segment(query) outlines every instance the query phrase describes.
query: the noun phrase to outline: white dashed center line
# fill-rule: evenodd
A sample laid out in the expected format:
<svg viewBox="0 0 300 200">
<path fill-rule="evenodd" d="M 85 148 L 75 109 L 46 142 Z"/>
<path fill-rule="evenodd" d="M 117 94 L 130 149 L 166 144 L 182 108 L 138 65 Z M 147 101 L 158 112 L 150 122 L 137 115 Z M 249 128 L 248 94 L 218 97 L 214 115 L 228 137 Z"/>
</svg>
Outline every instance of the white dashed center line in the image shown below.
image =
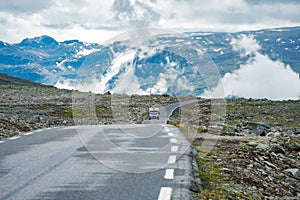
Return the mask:
<svg viewBox="0 0 300 200">
<path fill-rule="evenodd" d="M 177 146 L 171 146 L 171 152 L 177 152 L 179 147 Z"/>
<path fill-rule="evenodd" d="M 168 160 L 168 164 L 174 164 L 176 161 L 176 155 L 171 155 L 173 156 L 169 156 Z"/>
<path fill-rule="evenodd" d="M 172 143 L 177 143 L 177 139 L 171 138 L 170 141 Z"/>
<path fill-rule="evenodd" d="M 4 143 L 4 141 L 0 141 L 0 145 L 2 143 Z"/>
<path fill-rule="evenodd" d="M 159 200 L 169 200 L 171 199 L 172 189 L 173 188 L 167 187 L 162 187 L 160 191 L 160 193 L 158 199 Z"/>
<path fill-rule="evenodd" d="M 174 137 L 174 134 L 170 132 L 168 132 L 169 137 Z"/>
<path fill-rule="evenodd" d="M 166 172 L 164 178 L 167 179 L 174 179 L 174 169 L 166 169 Z"/>
<path fill-rule="evenodd" d="M 170 187 L 162 187 L 159 195 L 158 200 L 170 200 L 171 198 L 173 189 Z M 166 169 L 165 176 L 164 174 L 164 179 L 174 179 L 174 169 Z M 170 130 L 169 128 L 165 128 L 165 130 L 170 138 L 170 140 L 169 138 L 170 143 L 178 143 L 177 139 L 171 137 L 174 137 L 174 133 L 170 132 Z M 176 161 L 176 155 L 172 155 L 170 156 L 169 157 L 167 163 L 170 164 L 174 164 Z M 178 146 L 171 146 L 171 152 L 177 152 L 179 148 Z"/>
</svg>

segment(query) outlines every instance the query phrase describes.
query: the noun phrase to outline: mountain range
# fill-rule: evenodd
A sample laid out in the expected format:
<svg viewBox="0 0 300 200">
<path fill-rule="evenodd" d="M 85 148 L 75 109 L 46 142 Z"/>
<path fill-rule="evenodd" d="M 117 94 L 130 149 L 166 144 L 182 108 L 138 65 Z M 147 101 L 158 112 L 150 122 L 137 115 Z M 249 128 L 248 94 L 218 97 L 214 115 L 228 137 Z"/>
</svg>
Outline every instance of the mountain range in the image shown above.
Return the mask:
<svg viewBox="0 0 300 200">
<path fill-rule="evenodd" d="M 230 33 L 226 32 L 186 32 L 179 35 L 160 35 L 151 38 L 140 47 L 133 46 L 127 41 L 116 40 L 105 44 L 87 43 L 76 40 L 71 40 L 59 42 L 48 36 L 43 36 L 25 39 L 19 43 L 10 44 L 0 40 L 0 72 L 16 77 L 25 79 L 39 83 L 64 88 L 70 88 L 93 91 L 100 94 L 109 91 L 120 93 L 167 93 L 177 95 L 188 94 L 199 95 L 206 89 L 210 79 L 204 77 L 212 73 L 212 66 L 216 67 L 220 77 L 237 70 L 240 66 L 250 62 L 253 54 L 244 54 L 234 48 L 233 41 L 243 36 L 252 37 L 261 47 L 257 50 L 260 54 L 268 56 L 272 61 L 279 61 L 288 66 L 295 72 L 300 74 L 300 27 L 281 28 Z M 197 58 L 197 53 L 194 48 L 195 44 L 204 54 L 201 60 Z M 216 85 L 218 80 L 214 80 L 211 85 Z M 194 46 L 187 46 L 192 42 Z"/>
</svg>

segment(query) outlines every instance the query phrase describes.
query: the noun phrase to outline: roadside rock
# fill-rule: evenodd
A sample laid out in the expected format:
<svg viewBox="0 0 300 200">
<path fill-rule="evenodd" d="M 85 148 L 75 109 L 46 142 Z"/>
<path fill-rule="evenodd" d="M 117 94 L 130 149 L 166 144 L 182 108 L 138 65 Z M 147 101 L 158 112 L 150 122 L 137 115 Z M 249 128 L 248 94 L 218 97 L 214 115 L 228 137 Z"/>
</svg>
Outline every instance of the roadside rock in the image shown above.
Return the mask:
<svg viewBox="0 0 300 200">
<path fill-rule="evenodd" d="M 269 151 L 269 152 L 273 152 L 277 154 L 278 153 L 286 154 L 285 153 L 285 151 L 283 147 L 278 144 L 271 144 Z"/>
<path fill-rule="evenodd" d="M 265 122 L 244 122 L 242 124 L 244 127 L 248 127 L 250 129 L 255 129 L 260 127 L 261 128 L 269 129 L 271 128 L 269 123 Z"/>
<path fill-rule="evenodd" d="M 292 168 L 288 169 L 284 170 L 284 171 L 293 175 L 294 177 L 299 178 L 300 178 L 300 170 L 296 168 Z"/>
<path fill-rule="evenodd" d="M 263 128 L 259 127 L 260 128 L 256 128 L 250 131 L 250 134 L 253 134 L 257 136 L 266 136 L 267 134 L 267 130 Z"/>
<path fill-rule="evenodd" d="M 282 135 L 282 133 L 277 131 L 273 132 L 269 132 L 266 136 L 269 137 L 277 137 L 281 135 Z"/>
<path fill-rule="evenodd" d="M 231 199 L 248 199 L 246 198 L 242 198 L 238 195 L 242 194 L 253 199 L 289 199 L 298 200 L 300 196 L 300 190 L 299 185 L 300 177 L 300 154 L 295 148 L 300 140 L 299 137 L 284 136 L 279 136 L 275 138 L 267 137 L 243 138 L 245 137 L 228 137 L 227 135 L 226 139 L 220 138 L 213 151 L 207 154 L 206 160 L 214 160 L 220 170 L 223 177 L 220 182 L 225 182 L 226 184 L 220 187 L 231 192 L 236 192 L 238 198 L 228 198 Z"/>
<path fill-rule="evenodd" d="M 258 143 L 253 141 L 249 141 L 251 142 L 248 142 L 248 145 L 253 147 L 257 147 L 258 145 Z"/>
<path fill-rule="evenodd" d="M 261 143 L 258 143 L 256 147 L 256 149 L 265 150 L 269 148 L 269 145 Z"/>
</svg>

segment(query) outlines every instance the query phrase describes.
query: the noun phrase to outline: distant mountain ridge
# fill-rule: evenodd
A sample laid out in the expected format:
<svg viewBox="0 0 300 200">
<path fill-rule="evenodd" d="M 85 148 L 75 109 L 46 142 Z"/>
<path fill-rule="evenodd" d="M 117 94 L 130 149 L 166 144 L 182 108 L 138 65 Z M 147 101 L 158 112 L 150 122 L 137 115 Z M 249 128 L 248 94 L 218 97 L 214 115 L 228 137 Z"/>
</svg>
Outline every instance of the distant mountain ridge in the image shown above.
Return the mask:
<svg viewBox="0 0 300 200">
<path fill-rule="evenodd" d="M 20 86 L 24 86 L 41 87 L 52 87 L 50 86 L 44 85 L 27 80 L 21 78 L 17 78 L 12 76 L 8 76 L 10 75 L 0 73 L 0 85 L 5 85 Z"/>
<path fill-rule="evenodd" d="M 50 85 L 55 85 L 59 82 L 67 81 L 71 83 L 76 80 L 79 72 L 83 69 L 90 74 L 88 79 L 98 79 L 103 74 L 107 74 L 110 68 L 114 66 L 114 61 L 121 53 L 126 51 L 127 46 L 117 41 L 104 46 L 99 44 L 82 42 L 78 40 L 70 40 L 62 42 L 58 42 L 54 39 L 48 36 L 41 36 L 33 38 L 26 38 L 22 42 L 15 44 L 10 44 L 0 41 L 0 72 L 39 83 Z M 182 37 L 190 39 L 201 45 L 216 65 L 222 76 L 227 73 L 239 68 L 240 65 L 244 64 L 249 60 L 249 56 L 244 57 L 234 50 L 231 43 L 233 39 L 237 38 L 242 35 L 252 36 L 261 45 L 260 53 L 268 56 L 273 60 L 279 60 L 286 65 L 289 65 L 296 72 L 300 74 L 300 27 L 289 27 L 285 28 L 271 29 L 253 31 L 246 31 L 234 33 L 219 32 L 215 33 L 199 32 L 191 32 L 183 33 Z M 140 83 L 140 89 L 146 90 L 154 86 L 148 83 L 149 81 L 156 82 L 158 77 L 161 75 L 171 76 L 169 71 L 176 70 L 185 70 L 182 78 L 190 80 L 191 85 L 200 81 L 191 76 L 191 69 L 188 61 L 176 54 L 165 51 L 161 51 L 147 57 L 138 55 L 133 58 L 134 65 L 138 66 L 134 72 L 134 78 Z M 126 74 L 128 69 L 125 66 L 126 60 L 118 70 L 105 84 L 106 90 L 114 90 L 118 83 Z M 168 37 L 158 40 L 155 42 L 170 44 L 175 43 L 177 38 Z M 191 91 L 198 96 L 206 87 L 201 83 L 196 90 Z M 170 93 L 174 90 L 176 94 L 179 88 L 166 88 L 163 92 Z M 152 73 L 151 79 L 147 76 Z M 172 87 L 170 82 L 167 87 Z M 168 79 L 167 82 L 173 81 Z"/>
</svg>

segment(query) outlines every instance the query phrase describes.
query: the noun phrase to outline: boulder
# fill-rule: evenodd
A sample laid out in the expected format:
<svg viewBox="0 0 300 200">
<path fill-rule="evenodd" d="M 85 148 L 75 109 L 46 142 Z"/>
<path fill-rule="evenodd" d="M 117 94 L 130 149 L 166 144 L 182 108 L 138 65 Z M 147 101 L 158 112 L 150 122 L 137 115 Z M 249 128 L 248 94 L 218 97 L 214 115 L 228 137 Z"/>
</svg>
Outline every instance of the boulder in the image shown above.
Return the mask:
<svg viewBox="0 0 300 200">
<path fill-rule="evenodd" d="M 294 131 L 290 130 L 288 130 L 287 129 L 286 134 L 290 135 L 294 135 Z"/>
<path fill-rule="evenodd" d="M 275 132 L 270 132 L 265 136 L 270 137 L 277 137 L 281 135 L 281 133 L 277 131 Z"/>
<path fill-rule="evenodd" d="M 250 131 L 251 134 L 255 134 L 257 136 L 266 136 L 267 134 L 267 130 L 265 128 L 259 127 L 257 128 L 256 128 Z"/>
<path fill-rule="evenodd" d="M 295 177 L 298 178 L 300 178 L 300 170 L 296 168 L 291 168 L 284 170 L 284 171 L 291 174 Z"/>
<path fill-rule="evenodd" d="M 286 154 L 285 153 L 285 151 L 283 147 L 278 144 L 271 144 L 269 151 L 269 152 L 273 152 L 277 154 L 278 153 Z"/>
<path fill-rule="evenodd" d="M 269 123 L 265 122 L 244 122 L 242 123 L 244 127 L 249 127 L 251 129 L 255 129 L 259 127 L 262 127 L 266 129 L 270 129 L 271 128 Z"/>
<path fill-rule="evenodd" d="M 254 141 L 250 141 L 249 143 L 248 141 L 248 145 L 253 147 L 257 147 L 258 145 L 258 143 Z"/>
<path fill-rule="evenodd" d="M 256 149 L 258 149 L 265 150 L 269 148 L 269 145 L 261 143 L 258 143 L 256 147 Z"/>
</svg>

